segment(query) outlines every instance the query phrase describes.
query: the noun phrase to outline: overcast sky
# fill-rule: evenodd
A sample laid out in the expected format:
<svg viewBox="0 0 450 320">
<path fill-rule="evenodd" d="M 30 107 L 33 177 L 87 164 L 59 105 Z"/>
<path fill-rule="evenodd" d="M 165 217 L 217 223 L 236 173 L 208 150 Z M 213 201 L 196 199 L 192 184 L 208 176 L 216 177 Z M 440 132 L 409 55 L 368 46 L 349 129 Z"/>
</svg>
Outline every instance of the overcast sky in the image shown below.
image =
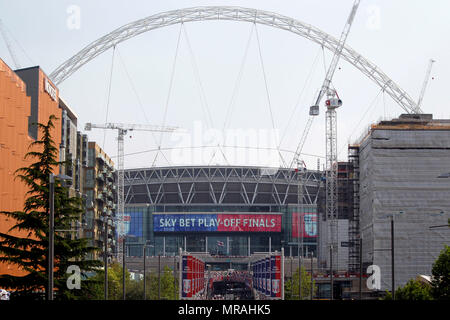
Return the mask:
<svg viewBox="0 0 450 320">
<path fill-rule="evenodd" d="M 118 45 L 113 56 L 110 49 L 88 63 L 59 85 L 60 95 L 79 117 L 79 130 L 83 131 L 85 122 L 100 123 L 115 122 L 177 126 L 186 129 L 184 133 L 170 134 L 131 132 L 125 140 L 125 153 L 129 154 L 125 160 L 125 167 L 220 164 L 275 166 L 283 165 L 276 150 L 251 152 L 256 147 L 280 148 L 286 163 L 290 161 L 305 126 L 309 109 L 324 78 L 325 69 L 332 57 L 332 53 L 321 49 L 319 45 L 297 35 L 279 29 L 245 22 L 209 21 L 173 25 L 144 33 Z M 0 2 L 0 17 L 6 27 L 6 33 L 21 67 L 39 65 L 48 75 L 61 64 L 90 43 L 125 24 L 166 11 L 198 6 L 238 6 L 270 11 L 310 24 L 339 39 L 354 0 L 269 0 L 199 1 L 190 0 L 168 1 L 49 1 L 4 1 Z M 424 112 L 433 113 L 435 118 L 450 118 L 450 111 L 445 97 L 449 81 L 450 24 L 448 17 L 450 2 L 446 0 L 362 0 L 347 41 L 349 46 L 375 64 L 416 101 L 420 93 L 429 59 L 436 59 L 422 106 Z M 341 60 L 332 82 L 344 104 L 338 111 L 338 140 L 339 160 L 347 160 L 347 144 L 358 139 L 368 126 L 381 118 L 398 117 L 403 111 L 387 94 L 350 64 Z M 308 168 L 316 169 L 318 157 L 324 165 L 325 147 L 325 109 L 322 102 L 320 115 L 314 121 L 303 150 Z M 89 139 L 97 141 L 112 157 L 117 155 L 116 131 L 89 131 Z M 14 69 L 14 64 L 2 38 L 0 44 L 0 57 Z M 178 147 L 213 146 L 219 144 L 227 147 L 182 149 Z M 111 94 L 108 89 L 112 65 Z M 160 146 L 162 151 L 142 152 L 156 149 Z M 225 152 L 226 160 L 220 154 Z"/>
</svg>

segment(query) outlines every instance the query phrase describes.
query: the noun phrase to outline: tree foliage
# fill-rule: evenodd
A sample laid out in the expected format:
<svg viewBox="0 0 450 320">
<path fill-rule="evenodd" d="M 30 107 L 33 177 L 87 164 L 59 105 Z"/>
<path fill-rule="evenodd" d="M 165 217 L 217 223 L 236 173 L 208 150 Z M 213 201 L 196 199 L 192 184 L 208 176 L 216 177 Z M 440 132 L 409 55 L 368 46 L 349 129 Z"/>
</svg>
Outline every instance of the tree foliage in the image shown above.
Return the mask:
<svg viewBox="0 0 450 320">
<path fill-rule="evenodd" d="M 395 290 L 395 300 L 432 300 L 433 298 L 431 294 L 431 290 L 430 286 L 421 282 L 417 280 L 411 279 L 406 284 L 404 287 L 400 287 Z M 392 294 L 388 292 L 384 298 L 384 300 L 392 300 Z"/>
<path fill-rule="evenodd" d="M 147 272 L 146 279 L 146 300 L 174 300 L 178 299 L 178 285 L 172 271 L 169 267 L 165 266 L 158 278 L 158 272 Z M 108 300 L 123 300 L 123 272 L 122 266 L 116 263 L 112 263 L 108 269 Z M 144 286 L 143 279 L 135 280 L 131 280 L 129 271 L 126 271 L 125 276 L 126 300 L 144 300 Z M 104 299 L 104 271 L 102 270 L 97 272 L 93 279 L 96 283 L 88 292 L 96 292 L 91 296 L 85 298 L 89 299 L 100 300 Z"/>
<path fill-rule="evenodd" d="M 285 300 L 299 300 L 299 269 L 297 268 L 291 279 L 285 281 Z M 307 273 L 304 267 L 302 265 L 301 270 L 301 299 L 309 299 L 311 291 L 311 274 Z M 313 279 L 313 298 L 317 288 Z"/>
<path fill-rule="evenodd" d="M 435 299 L 444 300 L 450 300 L 450 246 L 446 246 L 441 252 L 438 258 L 433 265 L 432 270 L 432 294 Z"/>
<path fill-rule="evenodd" d="M 54 122 L 57 118 L 52 114 L 46 124 L 37 123 L 38 128 L 42 134 L 42 138 L 31 143 L 30 146 L 31 150 L 24 156 L 34 162 L 27 167 L 20 168 L 15 172 L 16 178 L 21 180 L 28 188 L 27 197 L 22 211 L 1 211 L 0 214 L 15 221 L 15 225 L 9 229 L 7 233 L 0 233 L 0 262 L 14 265 L 26 274 L 22 276 L 4 274 L 0 275 L 0 287 L 12 289 L 19 295 L 31 297 L 37 292 L 47 291 L 48 275 L 49 221 L 49 175 L 65 162 L 56 161 L 58 151 L 51 136 L 51 132 L 54 127 Z M 77 265 L 81 270 L 83 276 L 93 268 L 100 265 L 100 262 L 85 259 L 87 254 L 93 252 L 95 248 L 87 246 L 87 239 L 73 239 L 64 232 L 55 232 L 54 241 L 54 281 L 56 298 L 63 299 L 71 299 L 87 293 L 82 290 L 68 290 L 66 282 L 70 274 L 65 273 L 70 265 Z M 71 229 L 73 224 L 83 212 L 81 198 L 69 197 L 67 188 L 63 187 L 58 179 L 55 179 L 54 190 L 54 221 L 55 229 Z M 18 232 L 25 237 L 12 235 L 14 232 Z"/>
</svg>

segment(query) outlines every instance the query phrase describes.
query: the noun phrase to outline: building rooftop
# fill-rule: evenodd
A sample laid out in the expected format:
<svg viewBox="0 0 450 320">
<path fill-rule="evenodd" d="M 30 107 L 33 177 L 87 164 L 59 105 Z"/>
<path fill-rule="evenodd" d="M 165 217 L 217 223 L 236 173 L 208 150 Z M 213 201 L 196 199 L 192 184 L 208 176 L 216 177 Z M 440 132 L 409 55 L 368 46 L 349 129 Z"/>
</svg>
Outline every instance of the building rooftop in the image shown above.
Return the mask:
<svg viewBox="0 0 450 320">
<path fill-rule="evenodd" d="M 450 119 L 433 119 L 433 114 L 402 114 L 397 118 L 389 120 L 382 120 L 375 124 L 370 125 L 365 132 L 364 131 L 358 140 L 348 146 L 356 147 L 360 146 L 370 135 L 374 130 L 450 130 Z"/>
</svg>

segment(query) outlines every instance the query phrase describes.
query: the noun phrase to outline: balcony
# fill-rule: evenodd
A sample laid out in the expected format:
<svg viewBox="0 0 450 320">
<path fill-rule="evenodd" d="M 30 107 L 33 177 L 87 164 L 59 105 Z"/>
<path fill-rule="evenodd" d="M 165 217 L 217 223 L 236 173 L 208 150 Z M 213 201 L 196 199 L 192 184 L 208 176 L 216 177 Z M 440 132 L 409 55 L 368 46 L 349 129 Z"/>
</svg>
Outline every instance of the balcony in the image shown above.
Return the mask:
<svg viewBox="0 0 450 320">
<path fill-rule="evenodd" d="M 103 173 L 99 171 L 96 176 L 96 180 L 97 179 L 103 182 L 105 181 Z"/>
<path fill-rule="evenodd" d="M 104 163 L 105 161 L 105 159 L 103 155 L 101 154 L 97 154 L 96 159 L 99 160 L 100 163 Z"/>
<path fill-rule="evenodd" d="M 112 172 L 110 171 L 106 173 L 106 178 L 111 181 L 114 181 L 114 176 Z"/>
<path fill-rule="evenodd" d="M 103 202 L 106 201 L 105 197 L 102 193 L 98 193 L 96 199 L 97 200 L 99 200 Z"/>
<path fill-rule="evenodd" d="M 107 191 L 105 192 L 108 199 L 114 200 L 114 195 L 111 191 Z"/>
</svg>

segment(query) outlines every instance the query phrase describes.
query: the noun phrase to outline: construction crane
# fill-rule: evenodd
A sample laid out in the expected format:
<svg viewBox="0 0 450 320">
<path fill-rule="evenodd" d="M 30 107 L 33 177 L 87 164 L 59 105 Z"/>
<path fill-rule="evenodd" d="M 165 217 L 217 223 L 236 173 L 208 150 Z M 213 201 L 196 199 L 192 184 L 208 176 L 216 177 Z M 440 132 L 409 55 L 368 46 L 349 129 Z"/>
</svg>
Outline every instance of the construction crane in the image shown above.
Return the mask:
<svg viewBox="0 0 450 320">
<path fill-rule="evenodd" d="M 430 76 L 431 72 L 432 66 L 435 61 L 434 59 L 430 59 L 424 81 L 419 98 L 417 103 L 416 112 L 417 114 L 420 109 L 423 99 Z"/>
<path fill-rule="evenodd" d="M 17 69 L 21 68 L 20 63 L 19 65 L 17 57 L 10 42 L 6 33 L 6 28 L 0 18 L 0 33 L 1 33 L 6 45 L 14 64 L 15 68 Z"/>
<path fill-rule="evenodd" d="M 346 24 L 339 40 L 339 44 L 334 53 L 332 61 L 328 68 L 327 73 L 314 105 L 310 107 L 309 116 L 307 123 L 303 132 L 292 161 L 290 166 L 291 168 L 295 165 L 297 165 L 301 162 L 299 158 L 302 152 L 303 147 L 309 133 L 314 117 L 319 115 L 319 105 L 324 95 L 330 93 L 330 87 L 332 79 L 341 55 L 343 49 L 355 15 L 360 2 L 360 0 L 356 0 L 353 5 L 351 12 L 347 20 Z M 334 95 L 334 92 L 331 94 Z"/>
<path fill-rule="evenodd" d="M 142 131 L 165 132 L 172 132 L 178 129 L 178 127 L 159 126 L 151 125 L 132 124 L 114 123 L 98 124 L 86 123 L 85 130 L 89 131 L 93 128 L 102 129 L 110 129 L 118 131 L 118 164 L 117 171 L 118 169 L 117 194 L 117 210 L 116 219 L 118 231 L 119 242 L 124 240 L 125 233 L 124 218 L 124 137 L 128 131 Z M 121 245 L 118 245 L 117 258 L 120 264 L 122 261 L 123 249 Z"/>
<path fill-rule="evenodd" d="M 342 105 L 342 102 L 334 89 L 331 89 L 331 82 L 337 66 L 348 35 L 360 2 L 360 0 L 356 0 L 353 5 L 352 9 L 340 37 L 339 42 L 327 71 L 325 78 L 314 105 L 310 107 L 309 115 L 310 115 L 295 153 L 290 167 L 297 166 L 296 170 L 299 174 L 298 185 L 298 204 L 300 210 L 304 210 L 303 200 L 303 192 L 306 169 L 304 163 L 300 158 L 302 151 L 305 142 L 312 124 L 314 117 L 319 115 L 319 105 L 323 97 L 327 95 L 326 105 L 327 109 L 326 114 L 326 216 L 328 221 L 330 221 L 328 230 L 330 250 L 337 245 L 337 232 L 336 228 L 337 210 L 337 142 L 336 109 Z"/>
</svg>

